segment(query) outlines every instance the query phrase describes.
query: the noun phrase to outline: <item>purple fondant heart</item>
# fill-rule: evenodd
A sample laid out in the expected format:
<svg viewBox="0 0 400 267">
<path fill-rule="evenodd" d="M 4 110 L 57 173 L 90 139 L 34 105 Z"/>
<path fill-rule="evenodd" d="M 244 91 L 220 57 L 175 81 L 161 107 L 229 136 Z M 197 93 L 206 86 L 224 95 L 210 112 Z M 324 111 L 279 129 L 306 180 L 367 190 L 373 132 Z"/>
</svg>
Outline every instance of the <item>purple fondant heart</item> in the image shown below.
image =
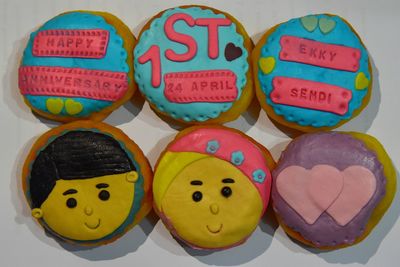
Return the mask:
<svg viewBox="0 0 400 267">
<path fill-rule="evenodd" d="M 232 61 L 240 57 L 243 53 L 242 49 L 241 48 L 236 46 L 232 43 L 228 43 L 225 48 L 225 52 L 224 54 L 227 61 Z"/>
</svg>

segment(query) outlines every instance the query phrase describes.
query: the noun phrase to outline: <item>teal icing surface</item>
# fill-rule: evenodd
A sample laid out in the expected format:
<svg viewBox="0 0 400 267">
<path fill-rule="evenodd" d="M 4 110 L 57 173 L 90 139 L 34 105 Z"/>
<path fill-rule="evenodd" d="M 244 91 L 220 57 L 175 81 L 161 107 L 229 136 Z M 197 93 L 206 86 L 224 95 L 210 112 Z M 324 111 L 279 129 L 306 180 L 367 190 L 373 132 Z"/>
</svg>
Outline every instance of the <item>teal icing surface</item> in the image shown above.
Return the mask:
<svg viewBox="0 0 400 267">
<path fill-rule="evenodd" d="M 134 155 L 126 147 L 124 143 L 119 140 L 117 140 L 121 147 L 126 153 L 132 163 L 135 167 L 138 174 L 138 179 L 135 183 L 134 194 L 134 198 L 132 206 L 127 218 L 119 227 L 110 234 L 100 239 L 92 240 L 78 240 L 68 239 L 75 243 L 80 244 L 86 244 L 90 243 L 93 244 L 112 239 L 116 236 L 119 236 L 123 234 L 126 228 L 130 226 L 134 221 L 136 215 L 140 209 L 143 199 L 145 195 L 144 188 L 144 178 L 141 171 L 140 165 L 136 161 Z M 63 135 L 71 131 L 90 131 L 107 135 L 114 138 L 111 134 L 103 132 L 95 128 L 91 129 L 83 128 L 76 129 L 63 131 L 60 135 L 49 138 L 47 144 L 38 150 L 36 156 L 48 146 L 52 142 L 58 137 Z M 55 232 L 49 227 L 43 219 L 41 220 L 46 230 L 58 238 L 63 239 L 67 239 Z M 26 190 L 25 194 L 27 199 L 30 200 L 30 192 Z M 29 187 L 30 175 L 25 179 L 27 179 L 27 188 L 31 188 Z M 34 161 L 32 161 L 29 166 L 30 174 L 32 167 Z"/>
<path fill-rule="evenodd" d="M 247 60 L 248 53 L 244 46 L 244 40 L 242 36 L 236 32 L 236 26 L 233 22 L 230 26 L 223 26 L 219 27 L 219 55 L 217 59 L 210 59 L 208 56 L 208 32 L 207 27 L 202 27 L 198 26 L 190 27 L 183 21 L 177 21 L 174 25 L 174 29 L 178 32 L 187 34 L 191 36 L 196 40 L 198 47 L 197 53 L 195 57 L 189 61 L 185 62 L 174 62 L 165 58 L 164 54 L 167 49 L 172 49 L 177 53 L 185 53 L 187 49 L 186 45 L 169 40 L 164 33 L 164 25 L 167 18 L 176 13 L 183 13 L 191 15 L 194 18 L 225 18 L 225 14 L 216 14 L 207 9 L 205 10 L 198 7 L 193 7 L 185 9 L 176 8 L 165 11 L 161 17 L 154 20 L 151 24 L 150 28 L 143 33 L 134 51 L 135 79 L 139 86 L 139 88 L 149 101 L 154 104 L 159 111 L 166 113 L 175 119 L 182 119 L 187 122 L 196 121 L 206 121 L 210 119 L 218 117 L 221 113 L 230 109 L 233 103 L 173 103 L 168 101 L 164 95 L 164 74 L 174 72 L 183 72 L 203 70 L 214 70 L 227 69 L 233 71 L 237 77 L 236 83 L 238 90 L 238 94 L 237 99 L 239 99 L 243 89 L 246 84 L 246 74 L 249 68 Z M 144 54 L 151 46 L 156 44 L 160 47 L 161 61 L 161 68 L 162 78 L 160 87 L 154 88 L 151 83 L 151 63 L 140 64 L 137 59 Z M 226 60 L 224 54 L 225 48 L 227 43 L 232 43 L 236 46 L 241 48 L 243 53 L 240 57 L 230 62 Z"/>
<path fill-rule="evenodd" d="M 127 58 L 127 53 L 123 46 L 123 39 L 117 33 L 115 28 L 106 22 L 102 16 L 81 12 L 74 12 L 60 15 L 50 20 L 40 27 L 38 31 L 31 33 L 27 46 L 24 51 L 21 66 L 46 66 L 80 68 L 95 70 L 101 70 L 128 73 L 129 67 L 126 62 Z M 77 58 L 47 57 L 37 57 L 32 54 L 32 48 L 34 39 L 39 31 L 49 30 L 50 29 L 103 29 L 109 31 L 109 39 L 106 54 L 103 58 L 99 59 Z M 70 97 L 83 105 L 83 109 L 79 114 L 73 115 L 67 114 L 64 108 L 58 116 L 86 117 L 94 112 L 98 112 L 112 104 L 114 102 L 85 98 L 80 98 Z M 37 109 L 49 113 L 46 107 L 46 100 L 54 97 L 45 96 L 25 95 L 31 105 Z M 69 97 L 61 97 L 55 96 L 54 98 L 68 99 Z"/>
<path fill-rule="evenodd" d="M 345 22 L 339 16 L 315 15 L 319 19 L 323 17 L 333 19 L 336 23 L 335 28 L 330 32 L 326 34 L 322 33 L 318 26 L 313 32 L 308 32 L 301 24 L 300 18 L 293 19 L 280 25 L 267 39 L 261 50 L 260 57 L 274 57 L 276 61 L 275 67 L 272 72 L 266 75 L 259 68 L 258 77 L 262 90 L 267 96 L 267 104 L 273 107 L 275 113 L 284 117 L 287 121 L 296 123 L 302 126 L 323 127 L 332 127 L 338 124 L 342 120 L 348 119 L 352 116 L 353 112 L 361 106 L 363 98 L 367 95 L 368 89 L 358 90 L 355 89 L 355 80 L 358 73 L 363 72 L 370 81 L 371 79 L 371 74 L 368 67 L 369 60 L 367 51 L 357 36 Z M 303 108 L 273 103 L 270 98 L 270 94 L 272 90 L 272 81 L 275 76 L 280 76 L 297 78 L 326 83 L 342 87 L 352 91 L 352 96 L 347 113 L 342 116 L 333 113 Z M 281 49 L 280 38 L 284 35 L 289 35 L 313 40 L 326 43 L 346 46 L 360 49 L 361 53 L 360 66 L 357 72 L 352 72 L 336 70 L 293 62 L 279 60 L 279 53 Z"/>
</svg>

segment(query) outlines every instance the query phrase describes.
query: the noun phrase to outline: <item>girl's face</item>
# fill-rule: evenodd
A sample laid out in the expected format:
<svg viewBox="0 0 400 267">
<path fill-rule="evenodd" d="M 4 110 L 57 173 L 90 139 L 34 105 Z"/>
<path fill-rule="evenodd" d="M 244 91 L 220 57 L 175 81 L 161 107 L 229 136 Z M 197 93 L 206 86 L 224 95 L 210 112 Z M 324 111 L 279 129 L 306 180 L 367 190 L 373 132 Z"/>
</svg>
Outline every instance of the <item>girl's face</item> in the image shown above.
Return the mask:
<svg viewBox="0 0 400 267">
<path fill-rule="evenodd" d="M 206 248 L 220 248 L 233 245 L 243 240 L 250 235 L 257 225 L 261 215 L 263 206 L 261 198 L 256 188 L 242 172 L 232 164 L 220 159 L 212 157 L 208 157 L 193 162 L 184 168 L 171 183 L 162 200 L 161 211 L 169 220 L 173 228 L 181 238 L 195 246 Z"/>
<path fill-rule="evenodd" d="M 32 214 L 37 218 L 42 218 L 47 226 L 53 231 L 63 237 L 74 240 L 79 240 L 83 241 L 100 239 L 115 231 L 127 219 L 134 201 L 134 184 L 138 178 L 138 174 L 133 171 L 127 173 L 97 177 L 88 179 L 66 180 L 57 180 L 56 184 L 52 191 L 39 209 L 33 209 Z"/>
</svg>

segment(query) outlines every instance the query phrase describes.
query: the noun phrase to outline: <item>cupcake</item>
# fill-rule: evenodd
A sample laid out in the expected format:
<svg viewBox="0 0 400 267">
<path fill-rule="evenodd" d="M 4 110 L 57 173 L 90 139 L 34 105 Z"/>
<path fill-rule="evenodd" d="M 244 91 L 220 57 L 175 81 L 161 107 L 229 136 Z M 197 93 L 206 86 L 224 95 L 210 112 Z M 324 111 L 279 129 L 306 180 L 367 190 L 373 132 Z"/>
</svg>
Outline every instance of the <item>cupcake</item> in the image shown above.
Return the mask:
<svg viewBox="0 0 400 267">
<path fill-rule="evenodd" d="M 253 46 L 251 40 L 241 24 L 229 14 L 215 9 L 203 6 L 184 6 L 166 10 L 153 17 L 144 27 L 139 36 L 137 45 L 134 50 L 134 58 L 135 78 L 142 94 L 148 101 L 152 109 L 164 118 L 170 118 L 186 124 L 221 123 L 236 119 L 249 105 L 253 96 L 252 75 L 250 64 L 250 53 Z"/>
<path fill-rule="evenodd" d="M 26 103 L 34 113 L 49 119 L 64 122 L 85 119 L 100 121 L 132 97 L 136 87 L 133 79 L 132 52 L 136 41 L 128 27 L 116 17 L 108 13 L 89 11 L 73 11 L 58 15 L 45 23 L 36 31 L 31 34 L 20 64 L 18 81 L 20 91 Z"/>
<path fill-rule="evenodd" d="M 79 121 L 55 128 L 42 135 L 34 144 L 25 162 L 23 169 L 23 189 L 33 217 L 43 226 L 46 232 L 60 240 L 70 243 L 83 246 L 96 246 L 109 243 L 117 239 L 141 220 L 151 209 L 152 197 L 151 190 L 152 174 L 151 167 L 139 147 L 120 130 L 106 124 L 87 121 Z"/>
<path fill-rule="evenodd" d="M 289 236 L 309 246 L 325 249 L 335 249 L 353 245 L 364 240 L 378 223 L 390 205 L 394 197 L 396 188 L 396 173 L 389 157 L 380 143 L 374 138 L 368 135 L 359 133 L 325 132 L 321 133 L 306 134 L 293 140 L 282 154 L 276 168 L 273 172 L 273 181 L 272 200 L 274 210 L 280 224 Z"/>
<path fill-rule="evenodd" d="M 367 50 L 357 34 L 350 24 L 339 16 L 324 14 L 296 18 L 280 24 L 267 31 L 256 46 L 253 55 L 253 64 L 255 72 L 256 93 L 262 107 L 270 118 L 279 125 L 302 132 L 312 132 L 333 129 L 350 120 L 361 112 L 369 102 L 372 86 L 372 70 Z"/>
<path fill-rule="evenodd" d="M 255 229 L 268 204 L 272 179 L 270 172 L 274 165 L 274 161 L 267 150 L 251 138 L 236 130 L 220 126 L 195 126 L 187 129 L 179 133 L 175 139 L 167 147 L 161 155 L 155 168 L 155 175 L 153 184 L 154 208 L 173 236 L 182 241 L 192 248 L 213 250 L 229 248 L 243 243 Z"/>
</svg>

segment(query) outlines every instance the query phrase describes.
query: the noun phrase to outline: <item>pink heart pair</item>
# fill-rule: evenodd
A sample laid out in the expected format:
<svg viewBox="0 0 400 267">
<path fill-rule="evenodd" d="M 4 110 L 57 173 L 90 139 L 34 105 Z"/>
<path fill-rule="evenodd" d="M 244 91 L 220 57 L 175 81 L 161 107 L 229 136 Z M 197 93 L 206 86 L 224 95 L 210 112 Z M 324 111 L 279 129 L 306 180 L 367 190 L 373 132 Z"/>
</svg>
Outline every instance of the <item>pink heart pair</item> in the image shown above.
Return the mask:
<svg viewBox="0 0 400 267">
<path fill-rule="evenodd" d="M 372 197 L 376 189 L 376 179 L 373 173 L 368 169 L 362 166 L 354 165 L 347 168 L 341 171 L 329 165 L 316 165 L 310 171 L 300 166 L 293 165 L 286 168 L 278 175 L 276 182 L 277 191 L 282 197 L 308 224 L 312 224 L 320 217 L 323 212 L 327 212 L 339 225 L 343 226 L 350 222 L 361 210 L 368 202 Z"/>
</svg>

